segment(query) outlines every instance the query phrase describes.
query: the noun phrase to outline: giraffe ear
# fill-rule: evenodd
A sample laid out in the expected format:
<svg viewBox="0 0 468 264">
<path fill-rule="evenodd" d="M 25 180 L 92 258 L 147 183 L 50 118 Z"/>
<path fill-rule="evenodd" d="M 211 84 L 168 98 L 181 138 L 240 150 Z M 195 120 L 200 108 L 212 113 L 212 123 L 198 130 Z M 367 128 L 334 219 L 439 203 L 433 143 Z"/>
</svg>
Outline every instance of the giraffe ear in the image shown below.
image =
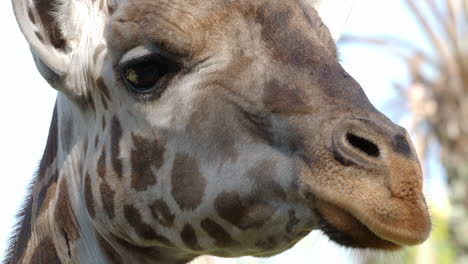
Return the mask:
<svg viewBox="0 0 468 264">
<path fill-rule="evenodd" d="M 18 23 L 23 34 L 29 43 L 34 60 L 39 71 L 43 76 L 54 88 L 59 89 L 60 83 L 64 78 L 67 73 L 70 63 L 70 54 L 69 43 L 62 33 L 57 18 L 57 3 L 53 0 L 12 0 L 14 12 Z"/>
<path fill-rule="evenodd" d="M 317 11 L 320 17 L 324 23 L 328 28 L 335 42 L 337 42 L 341 36 L 344 30 L 347 21 L 351 12 L 352 6 L 358 1 L 354 0 L 302 0 L 313 6 Z"/>
</svg>

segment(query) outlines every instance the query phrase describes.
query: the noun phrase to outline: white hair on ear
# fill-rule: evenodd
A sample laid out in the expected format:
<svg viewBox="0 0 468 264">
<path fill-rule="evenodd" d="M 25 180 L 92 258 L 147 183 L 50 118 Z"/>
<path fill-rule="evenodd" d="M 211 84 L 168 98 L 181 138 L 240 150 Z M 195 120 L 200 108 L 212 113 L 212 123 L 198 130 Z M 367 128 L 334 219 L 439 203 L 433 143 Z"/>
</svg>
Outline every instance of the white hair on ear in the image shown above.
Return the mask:
<svg viewBox="0 0 468 264">
<path fill-rule="evenodd" d="M 83 30 L 84 25 L 85 25 L 94 19 L 93 15 L 95 15 L 95 9 L 93 6 L 92 1 L 70 0 L 54 0 L 54 9 L 52 13 L 55 19 L 55 23 L 57 23 L 63 36 L 67 41 L 68 46 L 73 50 L 82 36 Z"/>
<path fill-rule="evenodd" d="M 351 12 L 353 4 L 355 4 L 357 0 L 303 0 L 307 3 L 313 6 L 317 11 L 320 17 L 324 23 L 328 28 L 333 38 L 337 43 L 344 29 Z"/>
</svg>

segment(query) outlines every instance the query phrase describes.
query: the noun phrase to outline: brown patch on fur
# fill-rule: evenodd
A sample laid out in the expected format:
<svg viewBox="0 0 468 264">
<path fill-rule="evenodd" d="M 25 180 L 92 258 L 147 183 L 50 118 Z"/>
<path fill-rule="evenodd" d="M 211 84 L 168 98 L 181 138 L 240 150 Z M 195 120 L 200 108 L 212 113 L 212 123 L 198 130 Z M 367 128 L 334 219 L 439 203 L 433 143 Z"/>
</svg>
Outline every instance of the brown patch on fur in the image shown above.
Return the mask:
<svg viewBox="0 0 468 264">
<path fill-rule="evenodd" d="M 131 155 L 130 159 L 132 168 L 132 187 L 138 191 L 142 191 L 146 190 L 149 186 L 157 184 L 156 177 L 153 172 L 151 168 L 159 169 L 162 165 L 164 161 L 164 156 L 165 148 L 158 140 L 150 141 L 142 137 L 137 136 L 132 133 L 132 138 L 134 145 L 133 149 L 131 151 Z"/>
<path fill-rule="evenodd" d="M 122 161 L 120 157 L 120 146 L 119 144 L 121 139 L 123 135 L 123 131 L 120 123 L 117 117 L 113 116 L 111 123 L 111 162 L 115 172 L 120 179 L 122 176 Z"/>
<path fill-rule="evenodd" d="M 170 210 L 170 209 L 167 205 L 163 200 L 156 200 L 150 207 L 153 217 L 158 220 L 158 222 L 164 226 L 168 227 L 172 226 L 175 217 Z"/>
<path fill-rule="evenodd" d="M 42 199 L 40 194 L 37 198 L 42 200 L 38 200 L 38 210 L 36 216 L 38 216 L 45 212 L 48 209 L 50 201 L 52 200 L 55 194 L 57 185 L 56 180 L 49 186 L 48 184 L 48 189 L 44 188 L 40 191 L 46 190 L 45 196 L 43 196 Z"/>
<path fill-rule="evenodd" d="M 192 210 L 197 208 L 202 201 L 204 195 L 206 184 L 206 179 L 202 176 L 197 163 L 196 160 L 185 154 L 177 154 L 174 161 L 172 171 L 172 188 L 171 193 L 181 209 L 184 210 Z"/>
<path fill-rule="evenodd" d="M 96 81 L 97 88 L 98 88 L 101 93 L 105 98 L 105 99 L 109 99 L 111 98 L 109 90 L 106 85 L 103 78 L 101 77 L 99 77 Z"/>
<path fill-rule="evenodd" d="M 273 57 L 275 59 L 285 64 L 300 67 L 311 67 L 315 64 L 310 51 L 303 47 L 314 47 L 314 46 L 310 39 L 306 38 L 304 35 L 303 29 L 299 30 L 291 25 L 291 20 L 295 18 L 291 9 L 287 8 L 278 9 L 271 4 L 265 4 L 261 9 L 256 18 L 256 22 L 262 26 L 262 30 L 261 35 Z"/>
<path fill-rule="evenodd" d="M 190 224 L 186 224 L 183 229 L 180 235 L 181 235 L 182 240 L 186 246 L 190 248 L 191 249 L 196 251 L 201 249 L 200 245 L 199 245 L 196 233 L 192 226 Z"/>
<path fill-rule="evenodd" d="M 234 245 L 238 244 L 238 242 L 234 241 L 229 233 L 220 225 L 214 221 L 208 218 L 206 218 L 201 222 L 201 226 L 215 241 L 215 246 L 219 247 L 220 248 L 228 248 L 233 246 Z"/>
<path fill-rule="evenodd" d="M 282 200 L 286 198 L 286 194 L 282 187 L 279 183 L 275 181 L 276 175 L 276 165 L 274 161 L 270 160 L 264 160 L 252 168 L 249 169 L 247 173 L 248 177 L 254 181 L 259 190 L 267 190 L 267 192 L 271 193 Z"/>
<path fill-rule="evenodd" d="M 100 176 L 103 180 L 106 174 L 106 155 L 104 147 L 104 145 L 102 149 L 101 148 L 101 153 L 97 161 L 97 164 L 96 168 L 98 176 Z"/>
<path fill-rule="evenodd" d="M 28 18 L 29 18 L 32 24 L 35 24 L 36 23 L 36 19 L 35 19 L 33 10 L 32 10 L 31 6 L 28 6 L 27 9 Z"/>
<path fill-rule="evenodd" d="M 259 227 L 263 225 L 272 217 L 276 210 L 276 208 L 263 201 L 256 200 L 255 197 L 249 197 L 242 200 L 238 193 L 232 192 L 222 192 L 215 200 L 215 206 L 216 210 L 221 217 L 232 224 L 243 230 Z"/>
<path fill-rule="evenodd" d="M 99 245 L 102 249 L 109 262 L 109 263 L 118 264 L 124 263 L 124 262 L 117 250 L 115 250 L 112 246 L 105 238 L 98 234 L 96 235 Z"/>
<path fill-rule="evenodd" d="M 55 210 L 54 215 L 54 219 L 58 228 L 59 228 L 66 238 L 66 240 L 74 241 L 80 237 L 78 226 L 72 207 L 70 203 L 70 199 L 66 183 L 66 177 L 64 176 L 60 183 L 59 189 L 59 193 Z"/>
<path fill-rule="evenodd" d="M 41 21 L 42 26 L 41 31 L 48 35 L 47 37 L 53 47 L 60 50 L 65 51 L 67 44 L 56 22 L 52 11 L 55 10 L 54 1 L 44 0 L 38 0 L 34 1 L 37 13 Z"/>
<path fill-rule="evenodd" d="M 295 87 L 294 83 L 287 85 L 275 79 L 272 79 L 265 84 L 263 99 L 263 103 L 267 111 L 272 113 L 283 114 L 305 114 L 310 113 L 314 111 L 314 107 L 310 106 L 305 99 L 307 98 L 304 93 L 299 87 Z"/>
<path fill-rule="evenodd" d="M 91 217 L 94 218 L 95 216 L 94 200 L 92 192 L 91 182 L 90 175 L 87 173 L 85 177 L 84 196 L 87 209 Z"/>
<path fill-rule="evenodd" d="M 100 186 L 101 197 L 103 206 L 109 218 L 113 218 L 115 214 L 114 203 L 115 191 L 111 189 L 107 182 L 103 180 Z"/>
<path fill-rule="evenodd" d="M 108 102 L 106 101 L 110 100 L 110 94 L 108 89 L 102 77 L 99 77 L 96 81 L 96 86 L 100 92 L 100 96 L 103 107 L 103 108 L 107 110 L 108 108 Z"/>
<path fill-rule="evenodd" d="M 60 264 L 62 263 L 59 258 L 55 247 L 53 241 L 50 237 L 45 237 L 47 238 L 42 239 L 36 248 L 35 248 L 31 258 L 31 262 L 29 263 L 46 264 Z M 13 264 L 13 262 L 10 263 Z"/>
<path fill-rule="evenodd" d="M 36 216 L 40 215 L 40 214 L 46 210 L 52 197 L 54 193 L 48 193 L 51 191 L 49 187 L 54 186 L 54 192 L 55 190 L 56 183 L 58 179 L 58 172 L 54 167 L 53 169 L 55 170 L 51 176 L 50 177 L 48 181 L 42 188 L 38 193 L 36 198 L 37 200 Z M 47 204 L 43 205 L 44 201 Z"/>
<path fill-rule="evenodd" d="M 142 238 L 148 240 L 156 241 L 160 242 L 164 246 L 172 247 L 173 245 L 168 239 L 164 237 L 159 234 L 149 225 L 143 222 L 140 212 L 132 205 L 125 205 L 124 208 L 124 215 L 130 225 L 134 228 L 136 233 Z"/>
</svg>

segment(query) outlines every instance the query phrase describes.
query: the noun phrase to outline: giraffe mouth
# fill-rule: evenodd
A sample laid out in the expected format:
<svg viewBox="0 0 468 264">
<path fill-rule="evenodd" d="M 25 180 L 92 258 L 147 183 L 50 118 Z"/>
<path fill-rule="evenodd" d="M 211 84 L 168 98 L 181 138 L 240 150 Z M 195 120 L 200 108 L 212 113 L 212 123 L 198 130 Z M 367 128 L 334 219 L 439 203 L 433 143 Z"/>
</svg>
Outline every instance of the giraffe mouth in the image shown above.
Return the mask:
<svg viewBox="0 0 468 264">
<path fill-rule="evenodd" d="M 316 211 L 319 218 L 319 229 L 333 241 L 343 246 L 355 248 L 365 248 L 378 249 L 392 251 L 398 250 L 403 247 L 399 245 L 380 237 L 372 231 L 363 223 L 347 211 L 337 206 L 322 200 L 318 200 L 316 204 Z"/>
</svg>

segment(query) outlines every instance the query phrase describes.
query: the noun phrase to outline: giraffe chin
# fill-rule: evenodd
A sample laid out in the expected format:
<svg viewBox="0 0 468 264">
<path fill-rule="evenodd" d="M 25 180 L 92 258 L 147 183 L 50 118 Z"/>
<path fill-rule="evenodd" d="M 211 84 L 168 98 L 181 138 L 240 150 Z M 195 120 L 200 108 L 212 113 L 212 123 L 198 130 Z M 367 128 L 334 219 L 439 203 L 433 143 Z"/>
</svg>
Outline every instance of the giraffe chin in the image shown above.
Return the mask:
<svg viewBox="0 0 468 264">
<path fill-rule="evenodd" d="M 332 204 L 322 200 L 318 200 L 315 207 L 319 217 L 319 229 L 333 241 L 341 245 L 352 248 L 371 249 L 394 251 L 401 249 L 402 246 L 381 238 L 374 233 L 365 225 L 356 218 L 346 211 Z"/>
</svg>

